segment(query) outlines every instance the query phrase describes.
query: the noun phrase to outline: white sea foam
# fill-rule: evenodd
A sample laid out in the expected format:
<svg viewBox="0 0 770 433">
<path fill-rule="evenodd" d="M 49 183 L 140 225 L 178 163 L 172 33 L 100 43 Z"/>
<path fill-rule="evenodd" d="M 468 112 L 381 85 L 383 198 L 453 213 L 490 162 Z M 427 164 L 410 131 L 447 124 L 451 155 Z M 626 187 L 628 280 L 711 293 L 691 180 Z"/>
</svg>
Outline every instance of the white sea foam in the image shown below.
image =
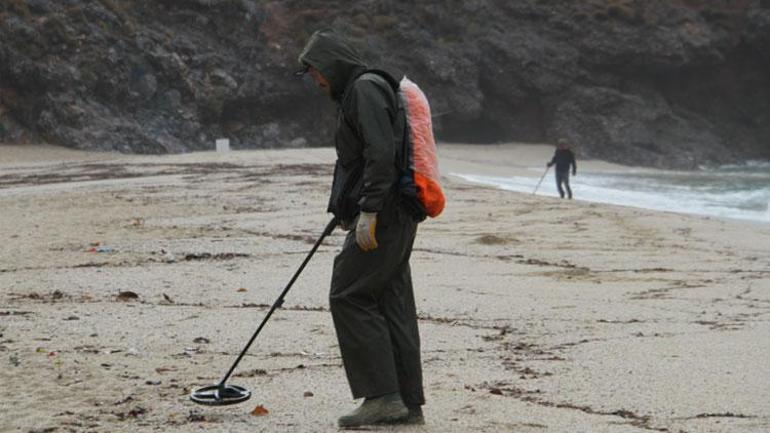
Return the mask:
<svg viewBox="0 0 770 433">
<path fill-rule="evenodd" d="M 575 199 L 658 210 L 726 218 L 750 220 L 770 223 L 770 164 L 763 162 L 755 162 L 745 165 L 727 166 L 711 171 L 685 172 L 640 170 L 596 173 L 584 172 L 570 179 Z M 505 190 L 532 193 L 540 177 L 499 177 L 469 174 L 454 174 L 468 181 L 495 186 Z M 553 175 L 549 173 L 536 194 L 558 197 Z"/>
</svg>

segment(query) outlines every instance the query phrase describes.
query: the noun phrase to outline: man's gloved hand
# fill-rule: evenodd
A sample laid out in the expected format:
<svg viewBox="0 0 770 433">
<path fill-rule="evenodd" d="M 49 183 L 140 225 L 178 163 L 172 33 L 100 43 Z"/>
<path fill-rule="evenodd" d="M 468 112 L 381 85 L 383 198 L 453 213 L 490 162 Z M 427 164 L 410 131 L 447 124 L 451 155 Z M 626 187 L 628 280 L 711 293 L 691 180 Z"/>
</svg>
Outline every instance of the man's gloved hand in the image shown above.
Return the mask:
<svg viewBox="0 0 770 433">
<path fill-rule="evenodd" d="M 370 251 L 376 249 L 378 246 L 375 235 L 377 220 L 377 212 L 364 212 L 362 211 L 358 218 L 355 230 L 356 232 L 356 241 L 358 246 L 364 251 Z"/>
</svg>

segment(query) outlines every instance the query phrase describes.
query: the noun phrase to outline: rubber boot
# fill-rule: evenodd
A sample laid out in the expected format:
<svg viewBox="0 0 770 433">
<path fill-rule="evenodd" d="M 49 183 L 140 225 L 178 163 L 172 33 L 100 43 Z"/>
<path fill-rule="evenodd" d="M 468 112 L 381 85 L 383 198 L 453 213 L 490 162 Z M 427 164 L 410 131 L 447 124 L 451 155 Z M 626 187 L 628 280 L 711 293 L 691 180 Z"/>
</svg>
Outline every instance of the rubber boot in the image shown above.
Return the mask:
<svg viewBox="0 0 770 433">
<path fill-rule="evenodd" d="M 350 413 L 339 418 L 338 423 L 339 427 L 356 427 L 364 425 L 396 423 L 403 422 L 409 415 L 409 411 L 400 397 L 399 393 L 391 393 L 379 397 L 371 398 L 367 398 L 360 406 Z"/>
<path fill-rule="evenodd" d="M 392 424 L 407 425 L 425 425 L 425 420 L 423 414 L 422 407 L 418 405 L 414 406 L 408 405 L 408 415 L 404 418 L 397 421 L 392 422 Z"/>
<path fill-rule="evenodd" d="M 418 405 L 419 406 L 408 406 L 408 410 L 409 412 L 407 417 L 402 421 L 399 422 L 403 424 L 416 425 L 425 425 L 425 420 L 423 414 L 422 407 Z"/>
</svg>

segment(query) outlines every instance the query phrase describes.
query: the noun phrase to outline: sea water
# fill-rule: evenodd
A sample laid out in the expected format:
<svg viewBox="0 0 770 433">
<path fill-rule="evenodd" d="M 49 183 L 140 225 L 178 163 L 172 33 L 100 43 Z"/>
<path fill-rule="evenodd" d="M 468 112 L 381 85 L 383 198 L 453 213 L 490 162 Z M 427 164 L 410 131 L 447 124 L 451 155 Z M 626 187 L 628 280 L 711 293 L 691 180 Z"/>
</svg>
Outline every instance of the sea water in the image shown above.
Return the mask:
<svg viewBox="0 0 770 433">
<path fill-rule="evenodd" d="M 739 165 L 733 165 L 695 171 L 668 171 L 631 168 L 600 172 L 579 171 L 577 176 L 569 177 L 574 199 L 644 208 L 725 218 L 749 220 L 770 223 L 770 162 L 754 161 Z M 529 169 L 540 174 L 529 177 L 499 177 L 452 173 L 471 182 L 495 186 L 505 190 L 533 193 L 544 169 L 534 167 Z M 552 169 L 538 189 L 537 195 L 558 196 Z"/>
</svg>

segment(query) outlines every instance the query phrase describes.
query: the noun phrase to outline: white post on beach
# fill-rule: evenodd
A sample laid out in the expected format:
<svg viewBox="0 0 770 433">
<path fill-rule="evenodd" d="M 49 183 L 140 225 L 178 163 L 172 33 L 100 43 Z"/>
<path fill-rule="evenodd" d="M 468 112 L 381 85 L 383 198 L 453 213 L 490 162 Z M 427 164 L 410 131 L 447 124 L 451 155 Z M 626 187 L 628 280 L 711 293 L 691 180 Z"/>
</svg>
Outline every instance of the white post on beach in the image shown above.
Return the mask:
<svg viewBox="0 0 770 433">
<path fill-rule="evenodd" d="M 224 138 L 226 139 L 216 139 L 215 144 L 216 142 L 216 151 L 219 152 L 230 152 L 230 148 L 229 139 Z"/>
</svg>

